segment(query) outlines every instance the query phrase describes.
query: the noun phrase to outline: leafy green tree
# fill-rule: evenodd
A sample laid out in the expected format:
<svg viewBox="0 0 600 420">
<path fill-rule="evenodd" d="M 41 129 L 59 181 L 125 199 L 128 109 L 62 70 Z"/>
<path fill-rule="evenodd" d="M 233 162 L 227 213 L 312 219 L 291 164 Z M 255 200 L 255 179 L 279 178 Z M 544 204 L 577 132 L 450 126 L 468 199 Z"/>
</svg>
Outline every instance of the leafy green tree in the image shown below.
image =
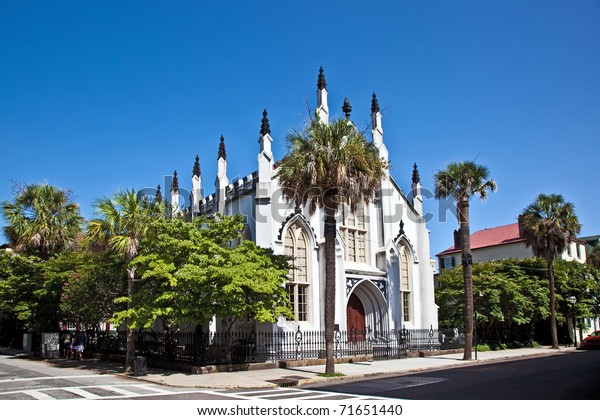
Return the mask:
<svg viewBox="0 0 600 420">
<path fill-rule="evenodd" d="M 470 239 L 469 201 L 471 197 L 477 195 L 483 200 L 487 199 L 488 191 L 495 191 L 497 187 L 495 182 L 489 178 L 489 171 L 486 167 L 471 161 L 457 162 L 450 163 L 445 169 L 440 170 L 434 174 L 434 194 L 436 199 L 452 198 L 456 201 L 457 211 L 457 216 L 460 228 L 462 255 L 462 263 L 464 286 L 464 309 L 466 342 L 463 359 L 469 361 L 472 357 L 473 317 L 472 262 Z"/>
<path fill-rule="evenodd" d="M 550 302 L 550 317 L 552 348 L 558 348 L 558 340 L 556 318 L 556 307 L 554 262 L 555 258 L 565 250 L 569 242 L 574 239 L 581 229 L 573 204 L 565 201 L 560 194 L 539 194 L 535 201 L 527 207 L 519 218 L 520 223 L 523 228 L 523 235 L 526 240 L 526 246 L 531 247 L 535 256 L 542 258 L 547 262 Z"/>
<path fill-rule="evenodd" d="M 378 150 L 372 142 L 368 142 L 349 120 L 339 119 L 327 125 L 315 118 L 305 130 L 292 132 L 287 138 L 288 146 L 287 154 L 282 159 L 275 175 L 279 182 L 284 198 L 294 202 L 299 206 L 308 206 L 311 215 L 319 208 L 324 212 L 325 260 L 325 280 L 324 315 L 326 350 L 326 374 L 334 374 L 334 363 L 335 282 L 336 274 L 335 248 L 336 234 L 336 213 L 341 205 L 348 205 L 353 212 L 360 203 L 370 202 L 385 176 L 388 163 L 379 158 Z"/>
<path fill-rule="evenodd" d="M 0 335 L 6 344 L 14 344 L 15 337 L 25 331 L 35 331 L 46 330 L 45 310 L 52 312 L 49 305 L 44 305 L 47 294 L 54 288 L 44 284 L 45 280 L 41 261 L 39 257 L 22 255 L 10 251 L 0 250 Z M 44 286 L 48 286 L 46 290 Z"/>
<path fill-rule="evenodd" d="M 7 201 L 2 202 L 2 209 L 4 217 L 8 224 L 4 229 L 6 236 L 18 252 L 24 251 L 38 255 L 46 261 L 51 254 L 70 248 L 74 248 L 76 241 L 81 230 L 81 224 L 83 220 L 79 212 L 79 206 L 72 201 L 71 192 L 46 184 L 30 184 L 19 187 L 13 202 Z"/>
<path fill-rule="evenodd" d="M 139 245 L 146 233 L 148 227 L 152 220 L 158 218 L 165 214 L 162 208 L 162 203 L 153 202 L 141 196 L 134 190 L 121 190 L 112 197 L 103 197 L 95 202 L 96 212 L 96 217 L 88 222 L 87 231 L 87 236 L 92 243 L 104 246 L 122 256 L 127 268 L 127 282 L 128 312 L 132 311 L 130 300 L 134 293 L 134 286 L 136 266 L 130 262 L 138 255 Z M 135 355 L 135 344 L 133 334 L 133 329 L 127 322 L 126 366 L 125 371 L 130 374 L 133 369 L 133 359 Z"/>
<path fill-rule="evenodd" d="M 67 254 L 62 254 L 53 259 L 47 270 L 49 275 L 60 280 L 62 284 L 62 292 L 60 302 L 61 315 L 64 320 L 81 324 L 87 330 L 99 330 L 100 325 L 111 319 L 116 312 L 123 309 L 121 305 L 115 304 L 115 299 L 122 296 L 126 293 L 126 279 L 124 262 L 121 258 L 109 252 L 102 252 L 81 251 Z"/>
<path fill-rule="evenodd" d="M 158 320 L 163 320 L 165 325 L 186 323 L 201 324 L 215 316 L 234 320 L 238 318 L 249 318 L 262 322 L 275 322 L 279 315 L 290 316 L 289 302 L 284 285 L 290 266 L 285 256 L 276 255 L 270 250 L 261 248 L 251 241 L 244 241 L 232 247 L 240 238 L 244 227 L 242 216 L 220 216 L 216 219 L 208 219 L 202 216 L 190 223 L 179 219 L 154 221 L 141 243 L 139 255 L 130 263 L 136 266 L 141 279 L 132 300 L 131 310 L 117 313 L 116 322 L 123 322 L 127 317 L 131 317 L 133 328 L 149 328 Z"/>
</svg>

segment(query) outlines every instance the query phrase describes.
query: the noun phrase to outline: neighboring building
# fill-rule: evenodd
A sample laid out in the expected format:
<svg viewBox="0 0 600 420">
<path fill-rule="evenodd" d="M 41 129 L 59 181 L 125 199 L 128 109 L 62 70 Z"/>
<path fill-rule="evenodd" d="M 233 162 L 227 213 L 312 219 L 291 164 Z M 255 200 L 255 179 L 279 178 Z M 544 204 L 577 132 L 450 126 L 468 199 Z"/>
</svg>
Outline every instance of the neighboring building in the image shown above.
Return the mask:
<svg viewBox="0 0 600 420">
<path fill-rule="evenodd" d="M 599 244 L 600 242 L 600 235 L 595 235 L 593 236 L 583 237 L 579 238 L 580 240 L 585 241 L 586 252 L 586 256 L 589 256 L 592 252 L 593 248 Z"/>
<path fill-rule="evenodd" d="M 534 257 L 533 250 L 525 245 L 525 238 L 522 237 L 518 222 L 508 225 L 481 230 L 471 234 L 471 252 L 473 261 L 482 261 L 501 260 L 510 258 L 521 259 Z M 438 259 L 440 269 L 450 268 L 461 264 L 461 248 L 459 231 L 454 231 L 454 245 L 442 252 L 436 255 Z M 576 239 L 569 243 L 566 250 L 561 254 L 560 258 L 567 260 L 574 260 L 584 263 L 586 259 L 586 242 L 581 239 Z"/>
<path fill-rule="evenodd" d="M 434 301 L 434 262 L 430 256 L 429 233 L 424 220 L 419 174 L 415 163 L 412 176 L 412 198 L 408 198 L 390 175 L 383 180 L 373 202 L 366 206 L 359 206 L 355 214 L 342 208 L 339 215 L 336 249 L 337 284 L 336 289 L 336 322 L 341 330 L 367 330 L 377 334 L 408 328 L 437 329 L 437 307 Z M 324 233 L 323 214 L 319 209 L 311 216 L 307 208 L 296 208 L 294 204 L 283 200 L 275 175 L 277 170 L 273 154 L 269 120 L 265 109 L 260 130 L 257 170 L 242 179 L 229 181 L 227 173 L 227 156 L 224 136 L 220 138 L 214 194 L 203 197 L 200 166 L 198 156 L 193 169 L 190 210 L 193 215 L 203 214 L 212 217 L 216 212 L 227 215 L 242 214 L 246 220 L 245 238 L 254 241 L 260 246 L 273 249 L 277 253 L 295 257 L 295 269 L 291 271 L 286 285 L 292 305 L 294 319 L 281 320 L 275 324 L 256 324 L 252 321 L 242 322 L 233 328 L 239 330 L 254 328 L 263 331 L 294 331 L 300 326 L 303 330 L 324 330 Z M 388 160 L 388 152 L 383 141 L 382 119 L 377 98 L 373 93 L 371 106 L 372 138 L 382 158 Z M 317 111 L 324 124 L 329 122 L 328 94 L 324 75 L 321 68 L 317 85 Z M 170 202 L 175 213 L 181 211 L 187 200 L 179 193 L 179 182 L 175 173 Z M 343 110 L 349 120 L 351 107 L 346 99 Z M 215 330 L 220 323 L 214 321 L 210 327 Z"/>
</svg>

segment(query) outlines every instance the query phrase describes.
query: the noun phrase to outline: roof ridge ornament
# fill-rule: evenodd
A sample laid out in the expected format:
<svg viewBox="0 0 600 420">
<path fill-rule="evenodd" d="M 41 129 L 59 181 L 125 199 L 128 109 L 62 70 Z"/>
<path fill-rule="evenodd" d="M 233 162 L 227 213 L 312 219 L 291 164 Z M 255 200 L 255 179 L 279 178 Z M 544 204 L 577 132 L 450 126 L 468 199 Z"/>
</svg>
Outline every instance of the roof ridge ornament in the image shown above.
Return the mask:
<svg viewBox="0 0 600 420">
<path fill-rule="evenodd" d="M 416 162 L 415 164 L 414 162 L 412 177 L 412 182 L 413 184 L 417 184 L 420 183 L 420 177 Z"/>
</svg>

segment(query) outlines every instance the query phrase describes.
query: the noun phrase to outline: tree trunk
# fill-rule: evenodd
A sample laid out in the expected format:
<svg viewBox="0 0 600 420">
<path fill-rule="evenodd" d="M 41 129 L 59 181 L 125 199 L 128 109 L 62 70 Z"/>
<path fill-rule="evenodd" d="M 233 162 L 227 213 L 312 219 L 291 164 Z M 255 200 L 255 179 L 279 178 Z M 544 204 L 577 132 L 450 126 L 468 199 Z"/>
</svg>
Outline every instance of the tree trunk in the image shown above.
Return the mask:
<svg viewBox="0 0 600 420">
<path fill-rule="evenodd" d="M 326 266 L 325 271 L 325 305 L 324 310 L 325 332 L 326 354 L 326 365 L 325 374 L 335 374 L 334 357 L 334 332 L 335 316 L 336 262 L 335 248 L 336 234 L 336 225 L 335 214 L 336 208 L 329 204 L 325 210 L 326 214 L 325 223 L 325 262 Z"/>
<path fill-rule="evenodd" d="M 559 349 L 558 340 L 556 318 L 556 308 L 555 287 L 555 283 L 553 263 L 553 257 L 547 258 L 548 268 L 548 272 L 550 295 L 550 319 L 551 329 L 552 349 Z"/>
<path fill-rule="evenodd" d="M 464 305 L 465 327 L 465 343 L 463 360 L 472 360 L 473 328 L 473 313 L 474 315 L 473 298 L 472 271 L 472 259 L 470 241 L 469 210 L 469 204 L 468 200 L 459 200 L 458 205 L 458 213 L 462 245 L 462 256 L 461 254 L 463 272 L 464 286 Z"/>
<path fill-rule="evenodd" d="M 135 349 L 134 332 L 132 328 L 130 327 L 131 323 L 130 317 L 127 317 L 126 324 L 126 354 L 125 373 L 129 374 L 133 373 L 133 359 L 135 355 Z M 132 302 L 131 304 L 131 299 L 133 295 L 134 283 L 135 272 L 135 268 L 127 268 L 128 285 L 127 286 L 127 295 L 129 299 L 127 306 L 127 311 L 131 310 Z"/>
</svg>

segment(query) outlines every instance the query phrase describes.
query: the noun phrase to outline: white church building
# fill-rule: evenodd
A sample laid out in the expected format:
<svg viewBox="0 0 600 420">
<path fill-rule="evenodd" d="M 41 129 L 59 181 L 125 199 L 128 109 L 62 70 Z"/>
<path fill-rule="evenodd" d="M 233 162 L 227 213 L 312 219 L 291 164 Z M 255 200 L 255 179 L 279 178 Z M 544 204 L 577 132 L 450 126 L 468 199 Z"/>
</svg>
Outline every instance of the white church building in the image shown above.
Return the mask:
<svg viewBox="0 0 600 420">
<path fill-rule="evenodd" d="M 412 173 L 412 190 L 409 198 L 388 173 L 371 203 L 353 213 L 340 208 L 336 247 L 336 323 L 342 331 L 366 331 L 374 335 L 385 334 L 393 330 L 438 328 L 437 307 L 434 301 L 434 261 L 430 256 L 429 233 L 423 217 L 420 177 L 415 163 Z M 264 110 L 258 143 L 256 171 L 235 182 L 229 182 L 227 171 L 227 156 L 224 138 L 220 139 L 217 161 L 218 170 L 213 195 L 201 196 L 203 183 L 198 156 L 193 169 L 190 210 L 193 215 L 242 214 L 246 221 L 245 238 L 253 241 L 262 247 L 274 249 L 275 253 L 294 256 L 294 267 L 286 284 L 294 315 L 294 319 L 281 319 L 275 324 L 256 324 L 252 321 L 243 322 L 236 326 L 238 330 L 252 328 L 262 331 L 295 331 L 299 327 L 304 331 L 324 331 L 324 298 L 325 270 L 323 213 L 319 209 L 311 216 L 307 208 L 296 208 L 294 204 L 283 199 L 275 174 L 277 170 L 277 158 L 273 155 L 269 119 Z M 384 142 L 382 119 L 377 98 L 373 93 L 371 108 L 372 140 L 378 149 L 381 158 L 388 160 L 388 151 Z M 329 121 L 328 91 L 322 67 L 318 75 L 316 111 L 325 124 Z M 171 206 L 177 212 L 181 203 L 188 202 L 180 194 L 176 172 L 170 192 Z M 342 109 L 349 120 L 351 108 L 346 100 Z M 210 329 L 218 330 L 218 321 Z"/>
</svg>

